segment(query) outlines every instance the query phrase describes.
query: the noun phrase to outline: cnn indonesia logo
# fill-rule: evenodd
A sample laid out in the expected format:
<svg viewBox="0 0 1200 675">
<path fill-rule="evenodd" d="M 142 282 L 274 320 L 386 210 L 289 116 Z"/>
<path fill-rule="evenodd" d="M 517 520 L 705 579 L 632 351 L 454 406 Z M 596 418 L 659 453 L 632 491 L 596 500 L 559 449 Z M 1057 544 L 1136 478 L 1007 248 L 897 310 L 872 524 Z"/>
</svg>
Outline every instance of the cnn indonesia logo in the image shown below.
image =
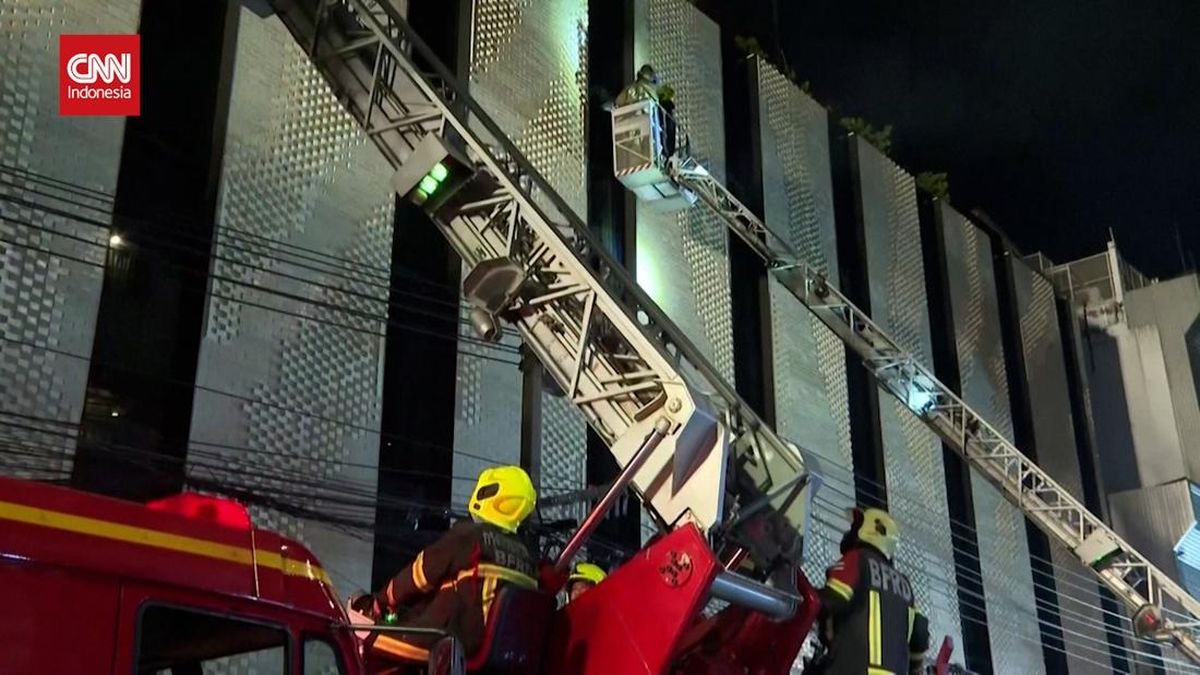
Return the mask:
<svg viewBox="0 0 1200 675">
<path fill-rule="evenodd" d="M 139 116 L 140 112 L 140 36 L 136 34 L 128 35 L 67 35 L 60 35 L 59 72 L 59 111 L 61 115 Z"/>
</svg>

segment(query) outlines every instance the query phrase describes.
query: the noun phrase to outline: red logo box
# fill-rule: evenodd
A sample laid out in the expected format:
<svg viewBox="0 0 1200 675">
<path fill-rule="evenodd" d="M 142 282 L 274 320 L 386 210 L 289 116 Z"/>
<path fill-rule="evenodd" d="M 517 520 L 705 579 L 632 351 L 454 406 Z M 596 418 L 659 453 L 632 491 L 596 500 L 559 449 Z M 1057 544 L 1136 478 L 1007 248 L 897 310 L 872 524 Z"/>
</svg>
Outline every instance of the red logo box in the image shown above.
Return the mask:
<svg viewBox="0 0 1200 675">
<path fill-rule="evenodd" d="M 59 63 L 59 115 L 140 116 L 140 35 L 72 35 L 64 34 L 60 36 Z"/>
</svg>

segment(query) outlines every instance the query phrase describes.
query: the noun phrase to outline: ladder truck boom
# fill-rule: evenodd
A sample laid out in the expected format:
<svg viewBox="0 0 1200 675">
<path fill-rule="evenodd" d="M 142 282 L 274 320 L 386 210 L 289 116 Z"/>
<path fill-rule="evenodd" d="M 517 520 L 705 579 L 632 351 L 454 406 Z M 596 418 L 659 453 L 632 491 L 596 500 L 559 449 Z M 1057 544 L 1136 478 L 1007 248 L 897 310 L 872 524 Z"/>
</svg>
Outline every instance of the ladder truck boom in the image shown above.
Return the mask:
<svg viewBox="0 0 1200 675">
<path fill-rule="evenodd" d="M 271 0 L 277 14 L 332 87 L 333 92 L 396 171 L 391 182 L 398 193 L 419 202 L 465 263 L 464 292 L 472 306 L 471 319 L 482 335 L 495 337 L 502 320 L 515 325 L 526 345 L 623 466 L 638 462 L 631 484 L 664 526 L 696 524 L 710 541 L 742 547 L 762 567 L 799 560 L 812 492 L 818 484 L 811 459 L 796 446 L 781 439 L 749 409 L 711 364 L 635 283 L 630 274 L 605 251 L 588 229 L 442 65 L 387 0 Z M 731 525 L 756 520 L 759 526 L 734 529 Z"/>
<path fill-rule="evenodd" d="M 770 273 L 856 353 L 877 381 L 995 485 L 1043 531 L 1073 552 L 1131 611 L 1136 634 L 1172 643 L 1193 662 L 1200 663 L 1200 646 L 1194 631 L 1200 616 L 1200 602 L 1128 544 L 994 428 L 833 285 L 821 271 L 803 260 L 787 240 L 775 234 L 693 157 L 672 158 L 664 169 L 689 200 L 697 199 L 722 218 L 728 227 L 761 257 Z M 614 130 L 623 115 L 642 114 L 653 117 L 653 102 L 614 110 Z M 1191 619 L 1179 623 L 1167 618 L 1168 611 L 1185 612 Z"/>
</svg>

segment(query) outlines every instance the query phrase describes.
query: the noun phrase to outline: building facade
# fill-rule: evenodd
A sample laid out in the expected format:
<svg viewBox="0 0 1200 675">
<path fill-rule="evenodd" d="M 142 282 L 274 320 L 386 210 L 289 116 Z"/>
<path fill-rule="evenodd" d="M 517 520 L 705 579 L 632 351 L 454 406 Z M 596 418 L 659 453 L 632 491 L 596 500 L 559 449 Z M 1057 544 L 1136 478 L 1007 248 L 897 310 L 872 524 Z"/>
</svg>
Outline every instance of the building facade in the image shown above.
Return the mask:
<svg viewBox="0 0 1200 675">
<path fill-rule="evenodd" d="M 0 12 L 3 68 L 0 151 L 0 226 L 8 243 L 0 260 L 0 301 L 5 310 L 0 420 L 38 417 L 42 426 L 8 424 L 3 432 L 38 451 L 3 459 L 3 471 L 144 500 L 181 486 L 257 497 L 255 517 L 313 547 L 344 592 L 379 583 L 463 510 L 479 468 L 496 463 L 526 464 L 544 496 L 568 494 L 599 482 L 598 447 L 580 414 L 544 381 L 513 335 L 486 343 L 473 332 L 459 289 L 463 271 L 426 221 L 391 193 L 391 168 L 266 3 L 217 2 L 177 16 L 168 0 L 67 3 L 16 0 L 17 13 Z M 1193 500 L 1200 467 L 1200 287 L 1195 276 L 1149 285 L 1114 255 L 1073 268 L 1019 255 L 996 230 L 920 193 L 912 174 L 861 138 L 845 132 L 831 113 L 767 63 L 738 54 L 729 35 L 686 0 L 619 0 L 601 23 L 594 0 L 456 0 L 401 8 L 478 104 L 580 218 L 610 241 L 639 283 L 733 385 L 750 388 L 745 363 L 761 364 L 761 414 L 818 460 L 823 480 L 806 546 L 806 572 L 816 580 L 837 557 L 848 507 L 864 501 L 886 505 L 904 528 L 897 563 L 912 578 L 936 639 L 955 643 L 955 661 L 982 673 L 1128 672 L 1122 649 L 1141 650 L 1105 617 L 1116 612 L 1072 554 L 1048 543 L 992 484 L 964 466 L 907 408 L 868 379 L 861 363 L 780 284 L 746 263 L 721 218 L 701 206 L 665 214 L 627 195 L 612 178 L 607 115 L 595 105 L 649 62 L 676 91 L 680 145 L 743 195 L 769 227 L 869 311 L 873 319 L 1082 501 L 1108 496 L 1095 508 L 1164 563 L 1193 559 L 1193 516 L 1166 518 Z M 202 64 L 205 113 L 169 123 L 150 101 L 140 121 L 54 115 L 57 34 L 142 31 L 145 63 L 172 54 L 168 37 L 184 18 L 208 22 L 196 42 L 220 56 Z M 143 144 L 165 149 L 188 170 L 160 171 L 166 194 L 198 194 L 186 213 L 132 206 L 152 168 Z M 656 528 L 648 518 L 608 553 L 627 553 Z M 154 234 L 177 221 L 191 223 L 164 248 Z M 119 487 L 104 472 L 116 465 L 141 468 Z M 548 517 L 580 517 L 586 500 L 544 513 Z M 756 321 L 758 340 L 739 340 L 743 321 Z M 152 326 L 161 306 L 174 308 L 169 327 Z M 1164 514 L 1151 531 L 1136 531 L 1150 513 Z M 149 339 L 120 328 L 142 321 Z M 118 387 L 114 371 L 138 375 Z M 139 433 L 119 433 L 126 417 Z"/>
</svg>

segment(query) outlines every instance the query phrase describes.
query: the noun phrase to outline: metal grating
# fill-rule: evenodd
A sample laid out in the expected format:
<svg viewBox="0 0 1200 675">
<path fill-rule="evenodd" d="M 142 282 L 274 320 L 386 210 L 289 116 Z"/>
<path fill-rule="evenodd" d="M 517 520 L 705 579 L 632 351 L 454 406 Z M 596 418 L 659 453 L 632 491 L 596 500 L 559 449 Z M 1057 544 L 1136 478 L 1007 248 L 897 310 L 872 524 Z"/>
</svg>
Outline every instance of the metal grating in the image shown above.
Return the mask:
<svg viewBox="0 0 1200 675">
<path fill-rule="evenodd" d="M 963 399 L 1011 440 L 1013 432 L 996 284 L 989 237 L 963 216 L 944 204 L 939 204 L 947 262 L 948 285 Z M 981 474 L 972 470 L 971 482 L 992 659 L 995 673 L 1035 673 L 1044 671 L 1024 515 L 1004 498 Z"/>
<path fill-rule="evenodd" d="M 900 567 L 912 580 L 919 604 L 928 615 L 936 644 L 946 635 L 962 645 L 952 541 L 950 535 L 940 440 L 901 403 L 886 394 L 880 396 L 880 413 L 890 507 L 904 529 L 896 555 Z M 855 138 L 859 157 L 862 210 L 866 241 L 872 315 L 882 328 L 926 365 L 931 364 L 930 336 L 917 204 L 914 179 L 867 143 Z"/>
<path fill-rule="evenodd" d="M 843 515 L 854 499 L 844 347 L 841 340 L 791 296 L 790 292 L 773 280 L 769 289 L 777 431 L 824 459 L 821 466 L 824 483 L 819 491 L 813 536 L 805 543 L 805 570 L 812 580 L 823 579 L 824 570 L 836 561 L 841 534 L 847 523 Z M 803 93 L 771 66 L 760 61 L 757 65 L 765 221 L 773 230 L 787 233 L 791 244 L 808 260 L 833 277 L 837 276 L 836 233 L 833 206 L 827 111 Z"/>
<path fill-rule="evenodd" d="M 1047 279 L 1020 262 L 1013 260 L 1012 264 L 1026 373 L 1038 460 L 1038 464 L 1077 499 L 1083 499 L 1081 478 L 1073 428 L 1062 339 L 1060 334 L 1053 286 Z M 1107 640 L 1100 611 L 1098 588 L 1095 582 L 1081 578 L 1089 575 L 1073 554 L 1054 542 L 1051 549 L 1069 665 L 1072 672 L 1095 672 L 1099 662 L 1108 665 Z"/>
<path fill-rule="evenodd" d="M 720 217 L 699 206 L 672 214 L 661 214 L 639 202 L 637 209 L 637 279 L 653 299 L 708 356 L 728 382 L 734 382 L 732 322 L 728 252 L 728 236 Z M 685 0 L 636 0 L 638 21 L 634 25 L 637 61 L 651 63 L 666 83 L 670 83 L 676 91 L 676 113 L 681 127 L 689 131 L 692 152 L 719 180 L 725 176 L 723 99 L 718 26 Z"/>
<path fill-rule="evenodd" d="M 587 214 L 585 117 L 587 93 L 587 0 L 549 0 L 535 4 L 530 0 L 475 0 L 473 10 L 473 39 L 470 68 L 472 96 L 485 108 L 533 165 L 578 214 Z M 484 400 L 497 415 L 504 409 L 502 401 L 507 401 L 509 416 L 517 425 L 501 423 L 498 433 L 494 418 L 481 428 L 487 437 L 477 439 L 494 447 L 457 442 L 459 448 L 473 454 L 515 456 L 519 453 L 520 375 L 516 369 L 463 356 L 460 371 L 460 395 L 464 412 L 472 410 L 471 425 L 480 425 L 480 403 Z M 543 393 L 541 466 L 543 491 L 551 494 L 584 486 L 586 463 L 586 423 L 578 411 L 563 401 Z M 577 515 L 574 511 L 543 515 L 557 517 Z"/>
<path fill-rule="evenodd" d="M 387 164 L 355 126 L 277 17 L 262 19 L 243 8 L 241 15 L 223 174 L 214 273 L 245 284 L 214 281 L 197 374 L 198 390 L 193 413 L 189 472 L 276 496 L 291 505 L 341 515 L 362 523 L 361 527 L 336 529 L 272 509 L 255 508 L 257 523 L 304 542 L 322 559 L 342 593 L 369 585 L 380 416 L 381 367 L 394 199 Z M 221 672 L 254 672 L 254 664 L 233 665 Z M 288 292 L 315 304 L 286 298 L 268 291 Z M 349 496 L 362 501 L 360 506 L 347 506 Z"/>
<path fill-rule="evenodd" d="M 0 0 L 0 125 L 0 240 L 0 330 L 0 411 L 78 424 L 82 413 L 101 285 L 107 235 L 103 229 L 11 201 L 19 197 L 69 214 L 107 221 L 111 198 L 95 199 L 66 194 L 39 181 L 39 175 L 107 195 L 115 193 L 124 120 L 116 117 L 63 117 L 58 115 L 58 45 L 60 33 L 129 33 L 137 29 L 140 3 L 134 0 Z M 58 434 L 27 434 L 8 428 L 6 435 L 37 444 L 36 457 L 5 456 L 0 472 L 23 478 L 61 479 L 70 473 L 75 442 Z M 81 208 L 65 200 L 105 206 L 105 211 Z"/>
</svg>

